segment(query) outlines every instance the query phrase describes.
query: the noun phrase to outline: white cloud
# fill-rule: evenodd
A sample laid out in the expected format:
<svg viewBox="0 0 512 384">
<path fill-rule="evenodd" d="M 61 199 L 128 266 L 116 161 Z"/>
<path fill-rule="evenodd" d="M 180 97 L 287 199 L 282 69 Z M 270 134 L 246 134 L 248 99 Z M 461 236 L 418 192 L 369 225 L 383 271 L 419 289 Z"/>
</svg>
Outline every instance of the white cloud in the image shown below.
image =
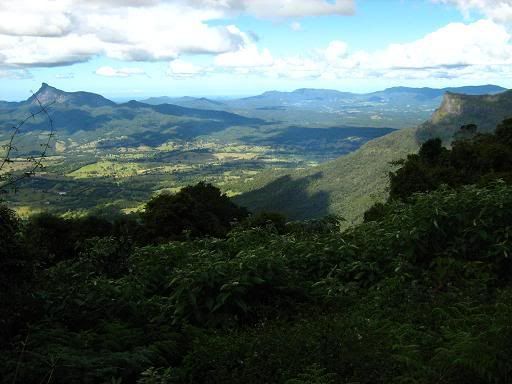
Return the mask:
<svg viewBox="0 0 512 384">
<path fill-rule="evenodd" d="M 135 75 L 142 75 L 146 72 L 141 68 L 135 67 L 117 68 L 113 68 L 109 66 L 105 66 L 98 68 L 94 73 L 101 76 L 110 77 L 127 77 Z"/>
<path fill-rule="evenodd" d="M 66 12 L 66 8 L 70 6 L 70 1 L 66 0 L 56 1 L 45 0 L 35 1 L 26 1 L 2 0 L 0 7 L 0 34 L 18 36 L 33 36 L 50 37 L 63 36 L 71 32 L 73 22 L 71 13 Z"/>
<path fill-rule="evenodd" d="M 0 57 L 0 61 L 5 65 L 29 67 L 34 66 L 56 66 L 70 64 L 87 61 L 92 57 L 103 52 L 101 42 L 93 35 L 84 35 L 70 34 L 59 38 L 37 37 L 30 36 L 16 37 L 0 35 L 0 54 L 3 58 Z"/>
<path fill-rule="evenodd" d="M 249 35 L 232 25 L 211 25 L 210 21 L 234 17 L 242 13 L 265 18 L 278 18 L 333 14 L 344 15 L 353 12 L 353 0 L 177 0 L 0 0 L 0 64 L 22 67 L 66 65 L 86 61 L 98 56 L 130 61 L 163 61 L 174 60 L 182 54 L 217 54 L 238 51 L 249 41 Z"/>
<path fill-rule="evenodd" d="M 436 3 L 449 4 L 457 7 L 467 16 L 469 16 L 470 12 L 475 10 L 482 13 L 492 20 L 499 22 L 512 22 L 512 0 L 431 0 Z"/>
<path fill-rule="evenodd" d="M 335 63 L 340 60 L 344 58 L 347 54 L 348 46 L 345 42 L 337 40 L 331 42 L 325 50 L 324 53 L 326 60 L 331 63 Z"/>
<path fill-rule="evenodd" d="M 55 78 L 60 79 L 73 79 L 75 77 L 74 73 L 63 73 L 55 75 Z"/>
<path fill-rule="evenodd" d="M 2 0 L 0 7 L 0 64 L 16 66 L 57 66 L 87 61 L 96 56 L 104 56 L 115 59 L 141 61 L 171 60 L 183 53 L 222 53 L 238 49 L 245 37 L 239 29 L 228 26 L 209 26 L 207 21 L 220 17 L 221 13 L 214 10 L 191 9 L 183 5 L 161 2 L 144 7 L 142 2 L 138 2 L 141 7 L 125 6 L 110 8 L 111 2 L 107 1 L 82 2 L 73 0 L 39 0 L 35 1 L 23 0 Z"/>
<path fill-rule="evenodd" d="M 510 44 L 511 36 L 504 27 L 489 20 L 481 20 L 470 24 L 452 23 L 434 32 L 427 35 L 423 38 L 408 44 L 394 44 L 373 56 L 371 66 L 374 67 L 414 69 L 445 67 L 443 68 L 478 65 L 510 64 L 512 57 L 512 48 Z"/>
<path fill-rule="evenodd" d="M 243 12 L 261 18 L 294 18 L 308 16 L 337 15 L 352 15 L 355 10 L 354 0 L 335 0 L 331 1 L 327 0 L 182 0 L 182 2 L 192 6 L 211 7 L 233 12 Z"/>
<path fill-rule="evenodd" d="M 184 79 L 185 78 L 190 78 L 200 76 L 204 74 L 209 71 L 209 69 L 180 59 L 177 59 L 170 62 L 169 67 L 167 72 L 168 76 Z"/>
<path fill-rule="evenodd" d="M 18 80 L 31 79 L 33 78 L 32 74 L 29 71 L 21 69 L 22 70 L 1 69 L 0 70 L 0 78 L 14 79 Z"/>
<path fill-rule="evenodd" d="M 259 67 L 267 67 L 272 65 L 274 61 L 273 57 L 268 49 L 259 50 L 255 44 L 248 44 L 237 51 L 225 53 L 217 56 L 215 59 L 215 65 L 222 67 L 240 68 Z"/>
<path fill-rule="evenodd" d="M 266 74 L 272 77 L 285 77 L 294 79 L 311 78 L 320 77 L 325 68 L 325 64 L 319 61 L 308 58 L 300 57 L 290 57 L 276 60 L 273 66 L 265 69 Z"/>
<path fill-rule="evenodd" d="M 300 31 L 302 30 L 302 26 L 299 22 L 295 21 L 290 24 L 290 28 L 294 31 L 296 31 L 294 32 Z"/>
<path fill-rule="evenodd" d="M 351 0 L 337 0 L 332 2 L 321 0 L 246 0 L 241 2 L 245 5 L 245 11 L 260 17 L 299 17 L 310 16 L 331 15 L 335 14 L 340 15 L 349 15 L 354 13 L 354 2 Z"/>
<path fill-rule="evenodd" d="M 415 41 L 402 44 L 392 44 L 381 50 L 371 52 L 361 51 L 351 52 L 347 44 L 339 40 L 332 41 L 327 47 L 303 56 L 291 57 L 273 57 L 269 51 L 259 49 L 253 44 L 238 51 L 217 56 L 215 63 L 224 68 L 233 68 L 238 72 L 245 68 L 245 73 L 254 72 L 273 77 L 335 79 L 360 78 L 393 78 L 406 79 L 449 78 L 458 77 L 480 81 L 492 75 L 512 77 L 512 37 L 504 26 L 489 20 L 481 20 L 470 24 L 458 23 L 451 23 Z"/>
</svg>

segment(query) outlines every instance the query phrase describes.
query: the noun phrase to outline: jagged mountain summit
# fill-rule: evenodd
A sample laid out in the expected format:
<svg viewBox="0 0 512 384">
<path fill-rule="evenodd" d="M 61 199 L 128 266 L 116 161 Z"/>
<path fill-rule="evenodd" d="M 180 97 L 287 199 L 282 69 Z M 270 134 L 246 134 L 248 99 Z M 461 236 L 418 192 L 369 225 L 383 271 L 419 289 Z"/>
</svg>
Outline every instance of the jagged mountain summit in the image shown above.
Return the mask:
<svg viewBox="0 0 512 384">
<path fill-rule="evenodd" d="M 31 104 L 36 104 L 38 99 L 43 104 L 53 103 L 73 105 L 76 106 L 101 107 L 107 106 L 111 107 L 117 104 L 114 102 L 98 94 L 80 91 L 78 92 L 67 92 L 51 86 L 46 83 L 42 83 L 40 89 L 27 100 L 26 103 Z"/>
<path fill-rule="evenodd" d="M 0 111 L 0 124 L 8 125 L 13 121 L 21 121 L 32 112 L 39 102 L 44 105 L 50 105 L 49 109 L 61 142 L 68 141 L 74 145 L 82 145 L 100 141 L 114 147 L 148 145 L 160 145 L 171 139 L 188 139 L 203 135 L 208 135 L 235 126 L 249 126 L 265 124 L 263 120 L 246 117 L 225 111 L 190 108 L 169 104 L 151 105 L 135 101 L 118 104 L 98 94 L 87 92 L 67 92 L 43 83 L 40 89 L 25 101 L 14 103 L 4 103 Z M 24 133 L 43 131 L 48 127 L 44 118 L 26 121 Z"/>
</svg>

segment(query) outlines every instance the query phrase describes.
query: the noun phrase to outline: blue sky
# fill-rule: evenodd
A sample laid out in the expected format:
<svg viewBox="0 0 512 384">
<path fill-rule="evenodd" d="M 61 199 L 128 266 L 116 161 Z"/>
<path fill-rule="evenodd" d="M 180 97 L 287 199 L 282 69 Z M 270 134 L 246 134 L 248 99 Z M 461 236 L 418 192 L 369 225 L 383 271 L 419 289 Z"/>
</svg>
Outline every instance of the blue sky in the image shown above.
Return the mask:
<svg viewBox="0 0 512 384">
<path fill-rule="evenodd" d="M 512 0 L 206 0 L 1 0 L 0 9 L 0 100 L 24 100 L 44 82 L 68 91 L 84 90 L 99 93 L 114 99 L 138 99 L 150 96 L 236 96 L 256 94 L 268 90 L 291 90 L 304 87 L 327 88 L 358 92 L 372 91 L 398 85 L 438 87 L 493 83 L 512 88 Z"/>
</svg>

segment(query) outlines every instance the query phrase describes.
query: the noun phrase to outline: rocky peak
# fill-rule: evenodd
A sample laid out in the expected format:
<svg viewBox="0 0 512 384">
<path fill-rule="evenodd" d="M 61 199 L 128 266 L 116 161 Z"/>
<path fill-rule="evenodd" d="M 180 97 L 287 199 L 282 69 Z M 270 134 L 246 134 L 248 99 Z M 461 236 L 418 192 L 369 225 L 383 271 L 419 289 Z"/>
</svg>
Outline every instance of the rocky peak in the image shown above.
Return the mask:
<svg viewBox="0 0 512 384">
<path fill-rule="evenodd" d="M 461 126 L 471 124 L 475 124 L 478 128 L 478 133 L 491 133 L 502 120 L 512 117 L 512 89 L 501 93 L 486 95 L 470 95 L 447 92 L 443 97 L 441 105 L 433 114 L 430 120 L 418 127 L 417 134 L 418 141 L 421 143 L 429 139 L 437 137 L 443 139 L 446 143 L 450 143 Z"/>
<path fill-rule="evenodd" d="M 97 94 L 86 92 L 66 92 L 51 86 L 43 82 L 39 90 L 27 100 L 27 103 L 36 104 L 38 99 L 44 105 L 52 103 L 63 104 L 67 104 L 79 106 L 101 107 L 102 106 L 113 106 L 115 103 Z"/>
<path fill-rule="evenodd" d="M 431 118 L 431 122 L 435 124 L 446 118 L 448 116 L 457 116 L 462 114 L 463 110 L 463 95 L 449 92 L 445 92 L 442 102 L 440 106 L 433 114 Z"/>
</svg>

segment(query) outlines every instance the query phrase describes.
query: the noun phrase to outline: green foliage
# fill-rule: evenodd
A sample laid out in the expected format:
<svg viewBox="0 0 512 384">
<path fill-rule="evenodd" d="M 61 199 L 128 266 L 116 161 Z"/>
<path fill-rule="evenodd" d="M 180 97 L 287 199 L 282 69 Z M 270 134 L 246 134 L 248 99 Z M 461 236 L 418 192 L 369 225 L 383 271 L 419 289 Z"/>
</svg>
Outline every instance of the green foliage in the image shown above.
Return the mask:
<svg viewBox="0 0 512 384">
<path fill-rule="evenodd" d="M 336 382 L 335 380 L 337 375 L 335 374 L 331 374 L 325 373 L 325 369 L 320 368 L 314 364 L 306 369 L 306 372 L 299 375 L 297 379 L 291 379 L 286 381 L 285 384 L 332 384 Z"/>
<path fill-rule="evenodd" d="M 218 189 L 210 184 L 201 182 L 193 186 L 187 186 L 174 195 L 168 194 L 160 194 L 149 201 L 146 205 L 143 217 L 148 233 L 149 238 L 156 242 L 190 236 L 194 237 L 207 235 L 220 237 L 225 236 L 233 224 L 247 216 L 248 212 L 232 203 L 229 198 Z"/>
<path fill-rule="evenodd" d="M 384 202 L 388 196 L 389 180 L 386 174 L 396 169 L 394 162 L 418 150 L 419 146 L 416 140 L 415 129 L 402 129 L 369 142 L 354 152 L 317 166 L 293 171 L 279 170 L 259 174 L 255 178 L 235 185 L 233 189 L 242 191 L 244 193 L 234 197 L 235 203 L 247 207 L 252 211 L 270 211 L 282 213 L 292 220 L 320 219 L 327 215 L 334 214 L 346 219 L 345 227 L 349 224 L 360 222 L 365 211 L 377 202 Z"/>
<path fill-rule="evenodd" d="M 24 296 L 33 276 L 33 266 L 20 235 L 21 223 L 15 212 L 0 203 L 0 344 L 12 333 L 17 331 L 19 327 L 17 323 L 22 315 L 29 300 L 25 300 Z"/>
<path fill-rule="evenodd" d="M 24 267 L 24 260 L 19 257 L 21 244 L 19 238 L 20 222 L 14 211 L 3 205 L 0 205 L 0 272 L 0 288 L 2 291 L 8 288 L 9 284 L 12 283 L 11 279 L 13 274 L 16 276 L 13 280 L 15 281 L 18 274 L 17 272 Z"/>
<path fill-rule="evenodd" d="M 416 192 L 424 192 L 433 190 L 444 184 L 452 186 L 489 182 L 498 178 L 502 178 L 508 181 L 512 181 L 512 141 L 507 138 L 512 135 L 512 120 L 505 120 L 498 127 L 495 134 L 474 134 L 471 127 L 465 126 L 461 128 L 460 139 L 453 142 L 451 150 L 442 147 L 441 140 L 437 138 L 426 141 L 421 147 L 417 155 L 409 155 L 398 170 L 390 174 L 390 198 L 406 198 Z"/>
<path fill-rule="evenodd" d="M 59 216 L 48 213 L 42 213 L 30 217 L 26 223 L 24 230 L 24 241 L 30 251 L 42 266 L 52 265 L 64 260 L 73 259 L 77 257 L 81 247 L 81 243 L 90 238 L 104 236 L 108 235 L 112 233 L 112 225 L 108 220 L 92 216 L 65 219 Z"/>
<path fill-rule="evenodd" d="M 275 212 L 259 212 L 255 214 L 250 216 L 241 223 L 241 227 L 246 229 L 255 228 L 263 228 L 272 229 L 280 233 L 284 233 L 287 219 L 285 215 Z"/>
<path fill-rule="evenodd" d="M 504 120 L 499 124 L 498 124 L 496 129 L 495 134 L 498 140 L 507 145 L 510 146 L 512 145 L 512 118 L 509 118 Z"/>
<path fill-rule="evenodd" d="M 454 384 L 467 383 L 506 383 L 512 374 L 512 329 L 511 234 L 512 186 L 497 181 L 484 186 L 444 187 L 427 194 L 415 194 L 405 201 L 391 201 L 378 214 L 378 221 L 371 220 L 340 233 L 337 218 L 285 225 L 283 234 L 268 226 L 237 227 L 222 238 L 205 237 L 135 248 L 123 236 L 94 237 L 80 242 L 77 257 L 38 267 L 29 295 L 32 299 L 29 312 L 21 312 L 15 332 L 0 348 L 0 376 L 5 383 L 38 383 L 44 380 L 59 383 L 109 383 L 116 382 L 145 384 L 204 383 L 277 384 L 312 383 L 397 383 L 412 382 Z"/>
</svg>

